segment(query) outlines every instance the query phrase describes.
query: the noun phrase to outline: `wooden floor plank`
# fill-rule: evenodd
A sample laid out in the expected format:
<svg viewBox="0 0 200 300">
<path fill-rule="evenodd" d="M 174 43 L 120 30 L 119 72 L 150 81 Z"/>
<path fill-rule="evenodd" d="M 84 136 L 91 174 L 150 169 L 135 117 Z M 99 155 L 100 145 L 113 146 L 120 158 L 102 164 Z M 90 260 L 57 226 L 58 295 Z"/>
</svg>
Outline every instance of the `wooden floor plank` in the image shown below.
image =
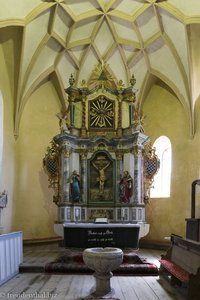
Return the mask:
<svg viewBox="0 0 200 300">
<path fill-rule="evenodd" d="M 48 275 L 42 286 L 41 286 L 37 289 L 33 291 L 32 289 L 27 290 L 26 293 L 26 294 L 30 294 L 33 293 L 34 295 L 34 300 L 48 299 L 50 298 L 54 299 L 54 298 L 56 299 L 57 294 L 55 293 L 56 287 L 56 286 L 60 280 L 60 276 L 58 275 L 54 275 L 50 276 Z M 44 275 L 45 277 L 45 274 Z M 35 287 L 36 289 L 36 286 Z"/>
<path fill-rule="evenodd" d="M 134 290 L 138 298 L 138 299 L 147 300 L 157 300 L 159 299 L 152 289 L 148 286 L 144 280 L 144 277 L 128 277 L 129 282 L 128 283 Z"/>
<path fill-rule="evenodd" d="M 135 294 L 135 290 L 131 287 L 133 286 L 129 284 L 129 279 L 128 281 L 126 276 L 120 276 L 122 277 L 117 277 L 117 283 L 116 281 L 117 286 L 121 289 L 121 292 L 125 300 L 130 299 L 139 300 L 139 297 L 138 299 L 136 292 Z M 113 288 L 116 290 L 116 287 Z"/>
<path fill-rule="evenodd" d="M 158 277 L 157 279 L 150 277 L 144 277 L 145 282 L 150 286 L 150 288 L 154 290 L 159 299 L 166 300 L 172 299 L 177 300 L 185 300 L 185 297 L 178 292 L 178 290 L 175 290 L 168 282 L 167 285 L 165 280 Z"/>
<path fill-rule="evenodd" d="M 0 291 L 3 293 L 8 294 L 14 292 L 20 286 L 27 285 L 27 282 L 30 280 L 32 280 L 33 274 L 28 273 L 26 274 L 19 274 L 15 276 L 7 282 L 3 284 L 0 288 Z"/>
<path fill-rule="evenodd" d="M 50 275 L 40 274 L 33 274 L 33 277 L 28 280 L 27 282 L 26 278 L 23 283 L 19 286 L 15 287 L 12 292 L 12 293 L 19 294 L 24 294 L 28 295 L 34 293 L 38 293 L 43 286 L 46 282 L 49 279 Z M 24 298 L 23 296 L 22 298 Z"/>
<path fill-rule="evenodd" d="M 91 294 L 91 290 L 95 285 L 95 281 L 93 275 L 51 275 L 30 273 L 28 274 L 20 274 L 16 282 L 16 278 L 11 279 L 8 283 L 3 285 L 0 290 L 10 296 L 4 299 L 14 298 L 18 295 L 26 295 L 30 300 L 30 294 L 35 294 L 34 299 L 41 299 L 41 297 L 37 297 L 37 295 L 43 295 L 47 294 L 54 295 L 56 300 L 60 300 L 64 299 L 69 300 L 74 300 L 84 298 Z M 121 300 L 132 300 L 130 299 L 139 300 L 171 300 L 169 299 L 178 300 L 185 300 L 185 298 L 165 280 L 159 279 L 156 277 L 141 277 L 119 276 L 114 276 L 111 279 L 111 286 L 114 292 L 113 295 Z"/>
<path fill-rule="evenodd" d="M 83 276 L 79 275 L 81 276 L 78 279 L 78 285 L 79 285 L 77 290 L 74 296 L 74 300 L 78 300 L 86 298 L 92 296 L 92 294 L 95 288 L 95 282 L 94 277 L 89 275 L 90 276 Z"/>
<path fill-rule="evenodd" d="M 56 300 L 61 300 L 70 298 L 69 299 L 69 300 L 73 299 L 73 295 L 70 295 L 70 287 L 73 281 L 74 277 L 73 275 L 61 275 L 61 279 L 57 285 L 56 286 L 55 293 L 57 296 L 56 295 Z"/>
<path fill-rule="evenodd" d="M 19 295 L 17 299 L 20 299 L 20 293 L 28 296 L 22 299 L 31 299 L 28 295 L 36 293 L 35 294 L 34 300 L 41 300 L 41 296 L 46 299 L 65 300 L 78 300 L 86 298 L 91 294 L 91 290 L 95 288 L 95 278 L 91 275 L 72 275 L 36 273 L 21 273 L 0 287 L 0 293 L 4 293 L 0 300 L 13 299 L 12 295 Z M 111 285 L 115 297 L 121 300 L 185 300 L 186 298 L 181 294 L 179 290 L 171 286 L 169 282 L 163 278 L 155 277 L 149 277 L 113 276 L 111 279 Z M 29 246 L 24 248 L 24 262 L 33 265 L 42 265 L 55 259 L 59 254 L 64 252 L 65 249 L 55 244 L 49 246 L 45 245 Z M 165 253 L 165 251 L 144 249 L 138 249 L 140 250 L 135 252 L 141 257 L 146 258 L 148 262 L 152 262 L 159 266 L 159 259 L 161 254 Z M 50 298 L 51 295 L 55 295 L 55 297 Z"/>
</svg>

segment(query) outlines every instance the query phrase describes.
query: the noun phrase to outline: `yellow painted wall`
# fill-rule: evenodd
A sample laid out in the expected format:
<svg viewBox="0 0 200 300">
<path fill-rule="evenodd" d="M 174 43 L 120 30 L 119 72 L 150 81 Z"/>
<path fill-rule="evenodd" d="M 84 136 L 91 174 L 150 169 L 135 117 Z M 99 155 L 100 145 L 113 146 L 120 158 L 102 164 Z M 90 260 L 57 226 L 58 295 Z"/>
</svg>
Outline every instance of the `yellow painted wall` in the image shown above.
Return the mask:
<svg viewBox="0 0 200 300">
<path fill-rule="evenodd" d="M 8 76 L 8 70 L 5 64 L 5 60 L 4 53 L 2 46 L 0 46 L 0 88 L 3 100 L 4 117 L 3 122 L 3 148 L 2 167 L 0 179 L 0 193 L 5 189 L 8 193 L 8 202 L 7 207 L 3 209 L 2 214 L 2 225 L 3 227 L 1 231 L 3 233 L 12 231 L 12 223 L 13 203 L 13 199 L 14 195 L 13 191 L 15 179 L 15 141 L 13 133 L 13 102 L 10 83 Z"/>
<path fill-rule="evenodd" d="M 53 190 L 48 188 L 48 177 L 44 172 L 42 162 L 46 152 L 46 149 L 50 144 L 52 137 L 59 133 L 59 121 L 56 115 L 60 110 L 61 105 L 57 94 L 51 82 L 47 82 L 38 89 L 30 98 L 24 110 L 20 124 L 19 132 L 19 136 L 16 142 L 16 152 L 17 162 L 16 167 L 15 196 L 15 203 L 13 221 L 13 226 L 17 230 L 22 230 L 24 233 L 24 239 L 41 238 L 54 236 L 53 225 L 57 217 L 57 208 L 52 201 L 53 197 Z"/>
<path fill-rule="evenodd" d="M 150 204 L 146 206 L 146 220 L 151 224 L 150 232 L 146 238 L 146 239 L 163 241 L 164 237 L 168 236 L 173 233 L 185 236 L 186 232 L 186 225 L 185 218 L 190 217 L 191 205 L 191 184 L 193 180 L 197 179 L 200 173 L 200 157 L 198 153 L 200 148 L 200 128 L 197 129 L 195 136 L 191 139 L 189 132 L 189 126 L 187 116 L 181 104 L 173 94 L 165 88 L 158 85 L 154 85 L 145 101 L 143 109 L 143 114 L 146 116 L 145 123 L 146 134 L 151 137 L 152 144 L 159 136 L 163 135 L 167 136 L 170 140 L 172 144 L 172 159 L 171 194 L 170 198 L 151 199 Z M 200 198 L 198 188 L 197 189 L 197 217 L 200 218 Z M 200 126 L 199 120 L 197 126 Z M 200 116 L 198 113 L 198 119 Z"/>
<path fill-rule="evenodd" d="M 15 140 L 13 134 L 13 121 L 10 117 L 13 110 L 10 98 L 8 81 L 6 81 L 6 69 L 3 78 L 0 79 L 5 105 L 5 123 L 3 178 L 1 178 L 1 188 L 7 188 L 9 195 L 9 202 L 8 206 L 5 210 L 4 229 L 7 232 L 11 230 L 22 230 L 26 239 L 54 236 L 53 226 L 54 222 L 57 218 L 57 208 L 52 201 L 53 191 L 48 188 L 48 179 L 43 170 L 42 161 L 51 138 L 59 132 L 58 120 L 55 114 L 60 111 L 60 102 L 57 94 L 51 82 L 44 83 L 37 91 L 33 93 L 25 107 L 22 117 L 19 130 L 19 137 Z M 171 194 L 171 198 L 152 199 L 146 207 L 146 219 L 151 225 L 150 232 L 145 239 L 163 241 L 165 236 L 169 236 L 172 232 L 184 236 L 186 227 L 185 218 L 190 217 L 191 183 L 197 178 L 200 173 L 200 158 L 198 154 L 198 149 L 200 149 L 200 116 L 198 112 L 197 117 L 197 130 L 193 139 L 190 137 L 187 117 L 183 107 L 174 95 L 164 88 L 158 85 L 154 85 L 144 103 L 143 112 L 146 116 L 145 121 L 145 133 L 151 137 L 152 142 L 161 135 L 165 135 L 170 138 L 172 145 L 172 171 Z M 197 217 L 200 217 L 200 194 L 197 190 Z M 200 102 L 197 106 L 197 111 L 200 111 Z"/>
</svg>

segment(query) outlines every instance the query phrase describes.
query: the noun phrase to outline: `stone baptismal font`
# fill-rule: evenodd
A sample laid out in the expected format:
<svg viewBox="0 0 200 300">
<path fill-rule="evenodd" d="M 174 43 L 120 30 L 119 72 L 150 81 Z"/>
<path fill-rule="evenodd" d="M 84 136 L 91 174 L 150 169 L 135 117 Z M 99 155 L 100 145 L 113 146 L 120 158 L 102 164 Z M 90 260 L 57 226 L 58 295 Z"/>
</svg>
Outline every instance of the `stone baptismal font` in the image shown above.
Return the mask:
<svg viewBox="0 0 200 300">
<path fill-rule="evenodd" d="M 83 259 L 86 265 L 91 269 L 95 271 L 93 275 L 95 277 L 96 281 L 96 288 L 94 292 L 93 293 L 94 296 L 104 296 L 112 291 L 111 287 L 110 280 L 113 275 L 111 271 L 115 270 L 119 267 L 123 260 L 123 252 L 122 250 L 118 248 L 109 247 L 103 248 L 100 247 L 96 248 L 88 248 L 83 251 Z"/>
</svg>

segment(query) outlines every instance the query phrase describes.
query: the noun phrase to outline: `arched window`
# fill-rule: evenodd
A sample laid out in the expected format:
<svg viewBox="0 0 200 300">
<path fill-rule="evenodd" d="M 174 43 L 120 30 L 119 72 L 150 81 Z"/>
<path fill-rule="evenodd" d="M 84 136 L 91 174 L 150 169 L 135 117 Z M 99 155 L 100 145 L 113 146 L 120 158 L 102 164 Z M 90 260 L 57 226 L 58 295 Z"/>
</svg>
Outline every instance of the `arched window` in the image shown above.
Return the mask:
<svg viewBox="0 0 200 300">
<path fill-rule="evenodd" d="M 3 150 L 3 99 L 1 91 L 0 92 L 0 176 L 1 178 L 2 166 Z"/>
<path fill-rule="evenodd" d="M 153 187 L 151 190 L 151 198 L 153 198 L 170 197 L 170 193 L 171 175 L 171 154 L 172 152 L 170 139 L 165 136 L 160 136 L 154 143 L 153 145 L 156 149 L 156 153 L 158 157 L 160 160 L 160 168 L 158 172 L 155 176 L 154 178 Z"/>
</svg>

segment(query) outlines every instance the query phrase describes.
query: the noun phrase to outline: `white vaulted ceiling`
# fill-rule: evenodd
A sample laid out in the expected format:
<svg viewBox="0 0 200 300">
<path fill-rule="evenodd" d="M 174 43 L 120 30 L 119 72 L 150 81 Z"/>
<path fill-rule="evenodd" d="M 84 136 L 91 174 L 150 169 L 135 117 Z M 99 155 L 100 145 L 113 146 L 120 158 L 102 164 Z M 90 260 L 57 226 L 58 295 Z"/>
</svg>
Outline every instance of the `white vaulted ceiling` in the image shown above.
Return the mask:
<svg viewBox="0 0 200 300">
<path fill-rule="evenodd" d="M 68 85 L 69 75 L 73 74 L 79 87 L 82 79 L 88 80 L 97 64 L 108 64 L 115 80 L 122 80 L 128 86 L 130 78 L 133 72 L 137 80 L 136 87 L 139 91 L 136 100 L 142 104 L 149 90 L 156 80 L 161 80 L 174 92 L 184 107 L 187 114 L 192 134 L 194 130 L 194 113 L 195 105 L 200 93 L 200 85 L 197 81 L 200 77 L 200 0 L 194 0 L 69 0 L 1 0 L 0 19 L 0 40 L 10 76 L 11 88 L 13 92 L 15 127 L 17 133 L 21 116 L 25 105 L 33 91 L 46 80 L 52 80 L 63 104 L 66 96 L 64 90 Z M 14 44 L 9 43 L 9 38 L 13 38 L 15 34 Z M 11 32 L 7 28 L 12 28 Z M 9 62 L 13 62 L 14 66 Z"/>
</svg>

